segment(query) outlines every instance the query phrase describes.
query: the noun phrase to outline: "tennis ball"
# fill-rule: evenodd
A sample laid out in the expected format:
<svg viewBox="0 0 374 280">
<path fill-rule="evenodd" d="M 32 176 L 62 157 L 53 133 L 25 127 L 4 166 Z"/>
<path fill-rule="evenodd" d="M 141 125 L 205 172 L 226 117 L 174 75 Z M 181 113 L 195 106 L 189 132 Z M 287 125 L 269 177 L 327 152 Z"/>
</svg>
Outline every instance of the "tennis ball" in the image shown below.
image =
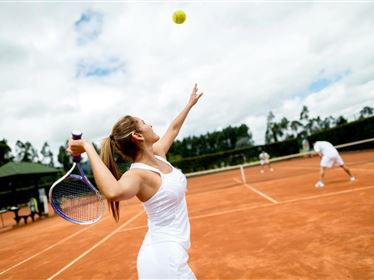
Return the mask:
<svg viewBox="0 0 374 280">
<path fill-rule="evenodd" d="M 186 20 L 186 16 L 185 12 L 181 10 L 178 10 L 174 12 L 172 16 L 173 21 L 177 24 L 182 24 Z"/>
</svg>

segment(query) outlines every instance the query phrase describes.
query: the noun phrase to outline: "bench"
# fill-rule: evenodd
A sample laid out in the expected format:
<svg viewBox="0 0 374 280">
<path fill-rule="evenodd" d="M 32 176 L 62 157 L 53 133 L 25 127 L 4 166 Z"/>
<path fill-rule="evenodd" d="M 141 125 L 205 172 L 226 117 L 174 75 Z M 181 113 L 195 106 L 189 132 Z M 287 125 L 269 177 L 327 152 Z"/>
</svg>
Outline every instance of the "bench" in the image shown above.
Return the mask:
<svg viewBox="0 0 374 280">
<path fill-rule="evenodd" d="M 25 224 L 27 224 L 28 217 L 31 217 L 31 214 L 27 215 L 18 215 L 12 218 L 17 222 L 15 223 L 19 224 L 20 220 L 21 220 L 23 219 Z"/>
<path fill-rule="evenodd" d="M 35 219 L 35 215 L 37 215 L 39 218 L 40 219 L 43 217 L 48 217 L 48 214 L 47 213 L 43 213 L 39 211 L 40 212 L 33 212 L 29 214 L 29 215 L 34 223 Z"/>
<path fill-rule="evenodd" d="M 35 217 L 37 214 L 40 220 L 43 217 L 47 217 L 48 215 L 47 213 L 37 212 L 32 212 L 32 213 L 25 215 L 17 215 L 14 217 L 12 218 L 16 221 L 17 225 L 23 218 L 24 224 L 27 224 L 28 218 L 30 217 L 33 223 L 35 221 Z"/>
</svg>

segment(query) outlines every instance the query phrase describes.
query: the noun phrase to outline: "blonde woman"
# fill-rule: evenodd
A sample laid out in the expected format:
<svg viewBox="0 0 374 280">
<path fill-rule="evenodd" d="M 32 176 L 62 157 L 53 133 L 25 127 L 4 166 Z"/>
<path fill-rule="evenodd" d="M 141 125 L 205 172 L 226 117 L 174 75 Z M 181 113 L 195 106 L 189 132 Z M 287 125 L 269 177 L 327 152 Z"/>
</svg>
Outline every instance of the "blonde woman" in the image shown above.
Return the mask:
<svg viewBox="0 0 374 280">
<path fill-rule="evenodd" d="M 126 116 L 119 120 L 113 127 L 110 135 L 102 143 L 100 157 L 96 152 L 92 144 L 86 140 L 70 140 L 68 150 L 71 154 L 76 155 L 86 152 L 94 174 L 95 181 L 101 192 L 111 203 L 111 210 L 115 220 L 119 221 L 119 201 L 129 199 L 135 196 L 143 203 L 148 216 L 148 230 L 138 254 L 137 262 L 138 278 L 143 279 L 196 279 L 188 264 L 188 250 L 190 246 L 190 227 L 185 197 L 186 185 L 186 179 L 183 173 L 171 165 L 166 159 L 166 154 L 179 132 L 189 112 L 202 95 L 195 84 L 187 104 L 172 122 L 165 133 L 161 138 L 153 131 L 152 126 L 146 123 L 142 119 L 131 116 Z M 130 169 L 120 176 L 117 170 L 114 158 L 114 151 L 120 154 L 123 158 L 132 162 Z"/>
</svg>

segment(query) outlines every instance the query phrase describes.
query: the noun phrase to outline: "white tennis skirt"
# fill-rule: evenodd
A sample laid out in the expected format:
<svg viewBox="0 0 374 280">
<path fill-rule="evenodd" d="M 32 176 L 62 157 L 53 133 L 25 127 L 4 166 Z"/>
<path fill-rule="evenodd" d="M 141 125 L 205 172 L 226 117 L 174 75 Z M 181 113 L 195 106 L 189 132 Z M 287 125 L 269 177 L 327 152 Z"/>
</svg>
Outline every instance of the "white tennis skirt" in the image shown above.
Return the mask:
<svg viewBox="0 0 374 280">
<path fill-rule="evenodd" d="M 163 242 L 161 243 L 142 245 L 139 251 L 137 259 L 137 264 L 138 278 L 141 279 L 197 279 L 188 264 L 188 251 L 176 242 Z"/>
</svg>

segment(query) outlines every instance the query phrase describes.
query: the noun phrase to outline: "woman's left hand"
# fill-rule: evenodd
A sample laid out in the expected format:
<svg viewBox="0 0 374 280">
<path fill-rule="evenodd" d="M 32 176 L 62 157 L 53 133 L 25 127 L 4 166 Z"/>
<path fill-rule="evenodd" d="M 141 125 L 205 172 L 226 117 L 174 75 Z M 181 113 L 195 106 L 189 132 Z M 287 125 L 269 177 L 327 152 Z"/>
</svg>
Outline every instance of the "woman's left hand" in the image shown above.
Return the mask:
<svg viewBox="0 0 374 280">
<path fill-rule="evenodd" d="M 199 99 L 203 94 L 202 92 L 200 93 L 198 93 L 197 83 L 195 83 L 194 87 L 191 94 L 188 104 L 191 106 L 195 105 L 197 103 Z"/>
</svg>

